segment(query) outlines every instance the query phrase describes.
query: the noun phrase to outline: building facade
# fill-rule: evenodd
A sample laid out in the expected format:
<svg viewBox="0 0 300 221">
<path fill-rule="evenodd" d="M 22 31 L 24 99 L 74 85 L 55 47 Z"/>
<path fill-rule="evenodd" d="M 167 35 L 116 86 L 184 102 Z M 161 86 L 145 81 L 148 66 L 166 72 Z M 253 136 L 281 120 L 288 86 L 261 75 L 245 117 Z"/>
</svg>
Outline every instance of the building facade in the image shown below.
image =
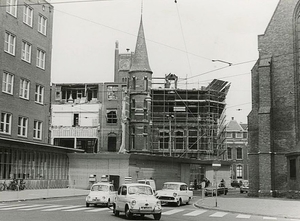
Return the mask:
<svg viewBox="0 0 300 221">
<path fill-rule="evenodd" d="M 299 41 L 300 37 L 299 33 L 300 27 L 299 17 L 300 13 L 300 2 L 296 0 L 284 1 L 286 0 L 280 0 L 276 9 L 263 35 L 258 36 L 258 43 L 259 57 L 252 71 L 252 110 L 248 117 L 249 127 L 249 171 L 250 189 L 249 194 L 253 196 L 286 196 L 299 198 L 300 182 L 300 156 L 299 134 L 300 128 L 299 75 L 299 64 L 300 50 Z"/>
<path fill-rule="evenodd" d="M 69 149 L 49 145 L 49 125 L 50 103 L 50 84 L 52 37 L 53 17 L 53 6 L 43 0 L 38 1 L 16 0 L 8 0 L 6 1 L 0 1 L 0 18 L 1 22 L 0 31 L 0 70 L 1 74 L 0 95 L 0 171 L 0 182 L 4 180 L 19 179 L 26 179 L 27 186 L 28 188 L 47 185 L 54 186 L 65 186 L 68 181 L 68 171 L 66 165 L 68 165 L 68 159 L 66 153 Z"/>
<path fill-rule="evenodd" d="M 226 125 L 226 138 L 225 142 L 226 146 L 226 152 L 224 155 L 224 160 L 232 162 L 231 167 L 231 177 L 232 181 L 240 182 L 242 180 L 249 180 L 248 173 L 248 149 L 247 151 L 248 143 L 248 129 L 247 124 L 239 123 L 232 117 L 231 121 Z"/>
</svg>

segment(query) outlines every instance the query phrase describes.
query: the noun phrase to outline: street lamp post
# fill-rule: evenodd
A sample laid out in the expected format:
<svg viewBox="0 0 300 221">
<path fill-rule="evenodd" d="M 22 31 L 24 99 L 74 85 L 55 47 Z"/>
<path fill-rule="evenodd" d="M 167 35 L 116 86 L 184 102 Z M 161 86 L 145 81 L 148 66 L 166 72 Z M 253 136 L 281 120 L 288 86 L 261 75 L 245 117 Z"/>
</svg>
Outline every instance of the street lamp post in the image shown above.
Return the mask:
<svg viewBox="0 0 300 221">
<path fill-rule="evenodd" d="M 169 121 L 169 144 L 168 142 L 169 150 L 169 155 L 172 156 L 172 141 L 171 126 L 171 121 L 174 117 L 174 115 L 170 114 L 171 115 L 166 115 Z"/>
</svg>

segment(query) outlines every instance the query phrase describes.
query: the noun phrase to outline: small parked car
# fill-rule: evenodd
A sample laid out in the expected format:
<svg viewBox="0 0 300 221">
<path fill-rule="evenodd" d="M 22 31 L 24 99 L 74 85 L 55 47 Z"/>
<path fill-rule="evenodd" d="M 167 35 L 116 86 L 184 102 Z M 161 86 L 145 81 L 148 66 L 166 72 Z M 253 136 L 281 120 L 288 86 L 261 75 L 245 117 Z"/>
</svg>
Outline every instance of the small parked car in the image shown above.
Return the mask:
<svg viewBox="0 0 300 221">
<path fill-rule="evenodd" d="M 245 193 L 243 192 L 248 193 L 249 189 L 249 181 L 248 180 L 244 180 L 243 179 L 242 184 L 240 187 L 240 193 Z"/>
<path fill-rule="evenodd" d="M 161 202 L 154 196 L 154 192 L 151 186 L 146 184 L 134 183 L 128 183 L 120 186 L 117 193 L 116 199 L 113 205 L 113 212 L 115 216 L 119 216 L 120 212 L 124 212 L 127 219 L 132 219 L 134 215 L 140 215 L 142 218 L 146 215 L 153 215 L 155 220 L 160 220 L 162 212 Z"/>
<path fill-rule="evenodd" d="M 211 185 L 205 188 L 205 196 L 215 196 L 216 194 L 216 188 L 215 186 L 211 186 Z M 227 195 L 228 191 L 228 188 L 223 185 L 219 184 L 217 190 L 217 195 L 221 195 L 222 194 Z"/>
<path fill-rule="evenodd" d="M 156 191 L 156 197 L 160 200 L 162 204 L 167 204 L 172 203 L 178 206 L 182 205 L 183 204 L 189 204 L 189 203 L 193 196 L 193 191 L 189 190 L 189 189 L 186 183 L 180 182 L 165 182 L 163 185 L 162 190 L 160 190 Z"/>
<path fill-rule="evenodd" d="M 89 207 L 91 204 L 96 205 L 101 205 L 110 206 L 114 203 L 116 196 L 117 192 L 114 190 L 114 186 L 112 183 L 106 182 L 98 182 L 100 183 L 96 183 L 91 186 L 90 191 L 87 197 L 86 198 L 86 207 Z"/>
</svg>

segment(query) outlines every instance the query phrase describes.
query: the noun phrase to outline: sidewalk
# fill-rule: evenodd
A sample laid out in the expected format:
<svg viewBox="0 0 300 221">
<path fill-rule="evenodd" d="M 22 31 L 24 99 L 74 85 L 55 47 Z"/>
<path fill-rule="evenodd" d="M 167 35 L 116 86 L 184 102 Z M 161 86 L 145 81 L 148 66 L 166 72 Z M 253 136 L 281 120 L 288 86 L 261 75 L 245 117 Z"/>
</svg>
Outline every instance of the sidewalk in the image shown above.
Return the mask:
<svg viewBox="0 0 300 221">
<path fill-rule="evenodd" d="M 27 190 L 27 189 L 20 191 L 1 191 L 0 194 L 0 203 L 3 202 L 22 201 L 26 200 L 41 199 L 56 198 L 61 197 L 82 196 L 87 196 L 89 192 L 89 190 L 77 189 L 69 188 L 66 188 L 62 189 L 43 189 Z"/>
<path fill-rule="evenodd" d="M 244 197 L 242 198 L 238 197 L 236 198 L 232 197 L 220 196 L 216 198 L 214 197 L 206 197 L 202 200 L 201 195 L 199 200 L 196 202 L 196 206 L 199 208 L 229 212 L 239 213 L 244 214 L 264 216 L 273 217 L 295 219 L 300 219 L 300 200 L 285 199 L 277 198 L 256 198 Z"/>
<path fill-rule="evenodd" d="M 197 193 L 193 195 L 199 197 L 199 200 L 194 204 L 199 208 L 222 211 L 245 214 L 254 215 L 283 218 L 298 219 L 300 220 L 300 200 L 285 199 L 277 198 L 261 198 L 239 197 L 224 195 L 217 197 L 217 202 L 215 197 L 206 197 L 202 200 L 201 194 L 197 190 Z M 33 190 L 11 191 L 0 191 L 0 203 L 7 202 L 15 202 L 27 200 L 40 199 L 57 198 L 61 197 L 84 196 L 82 197 L 88 196 L 89 190 L 78 189 L 68 188 L 63 189 L 39 189 Z"/>
</svg>

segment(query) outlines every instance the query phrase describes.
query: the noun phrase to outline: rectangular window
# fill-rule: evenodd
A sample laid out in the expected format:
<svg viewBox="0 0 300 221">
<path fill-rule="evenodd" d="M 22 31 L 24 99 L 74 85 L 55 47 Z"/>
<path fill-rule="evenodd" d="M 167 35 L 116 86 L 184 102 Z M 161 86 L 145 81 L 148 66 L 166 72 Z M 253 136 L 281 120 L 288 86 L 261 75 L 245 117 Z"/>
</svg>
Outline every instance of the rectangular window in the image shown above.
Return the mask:
<svg viewBox="0 0 300 221">
<path fill-rule="evenodd" d="M 226 132 L 226 138 L 232 138 L 233 137 L 231 132 Z"/>
<path fill-rule="evenodd" d="M 39 49 L 37 49 L 37 55 L 36 66 L 42 69 L 45 69 L 45 58 L 46 54 L 43 50 Z"/>
<path fill-rule="evenodd" d="M 291 159 L 290 162 L 290 166 L 289 164 L 290 168 L 290 178 L 292 179 L 296 179 L 296 170 L 297 172 L 296 167 L 296 159 Z"/>
<path fill-rule="evenodd" d="M 107 123 L 117 123 L 117 111 L 115 110 L 107 110 Z"/>
<path fill-rule="evenodd" d="M 17 15 L 17 7 L 18 1 L 16 0 L 7 0 L 6 3 L 6 12 L 14 16 L 15 18 Z"/>
<path fill-rule="evenodd" d="M 28 62 L 29 63 L 31 63 L 31 48 L 32 48 L 31 44 L 27 43 L 29 42 L 23 41 L 22 42 L 22 52 L 21 59 Z"/>
<path fill-rule="evenodd" d="M 146 76 L 144 79 L 144 91 L 148 91 L 149 87 L 148 89 L 148 79 Z"/>
<path fill-rule="evenodd" d="M 227 157 L 228 159 L 232 159 L 232 148 L 227 148 Z"/>
<path fill-rule="evenodd" d="M 4 72 L 3 75 L 2 88 L 2 92 L 8 93 L 9 94 L 13 94 L 13 90 L 14 76 L 12 74 Z"/>
<path fill-rule="evenodd" d="M 240 148 L 240 147 L 236 149 L 237 157 L 238 161 L 239 160 L 243 159 L 242 153 L 242 151 L 243 153 L 242 148 Z"/>
<path fill-rule="evenodd" d="M 236 132 L 236 138 L 242 138 L 243 136 L 244 135 L 240 132 Z"/>
<path fill-rule="evenodd" d="M 24 6 L 23 18 L 23 22 L 31 27 L 32 27 L 33 15 L 33 9 L 27 5 Z"/>
<path fill-rule="evenodd" d="M 11 134 L 11 130 L 12 118 L 12 114 L 6 113 L 2 112 L 4 113 L 1 113 L 0 131 L 0 133 L 9 134 Z"/>
<path fill-rule="evenodd" d="M 76 127 L 74 126 L 79 126 L 79 114 L 77 113 L 73 115 L 73 126 Z"/>
<path fill-rule="evenodd" d="M 47 27 L 47 18 L 42 15 L 39 15 L 38 22 L 38 31 L 44 35 L 46 35 Z"/>
<path fill-rule="evenodd" d="M 5 32 L 5 38 L 4 51 L 10 54 L 15 55 L 16 38 L 16 36 L 8 32 Z"/>
<path fill-rule="evenodd" d="M 237 178 L 241 179 L 243 176 L 243 167 L 241 165 L 237 165 L 236 170 L 236 174 Z"/>
<path fill-rule="evenodd" d="M 38 121 L 35 120 L 34 122 L 33 137 L 33 138 L 37 139 L 41 139 L 42 137 L 42 122 Z"/>
<path fill-rule="evenodd" d="M 107 99 L 110 100 L 116 100 L 117 98 L 117 96 L 118 86 L 107 86 Z"/>
<path fill-rule="evenodd" d="M 19 117 L 18 122 L 18 135 L 23 137 L 27 137 L 28 123 L 28 118 L 24 117 Z"/>
<path fill-rule="evenodd" d="M 44 100 L 44 87 L 39 85 L 36 85 L 35 98 L 35 102 L 38 103 L 43 104 Z"/>
<path fill-rule="evenodd" d="M 30 83 L 29 81 L 25 79 L 21 79 L 20 82 L 20 90 L 19 95 L 20 97 L 28 100 L 29 99 L 29 95 Z"/>
</svg>

